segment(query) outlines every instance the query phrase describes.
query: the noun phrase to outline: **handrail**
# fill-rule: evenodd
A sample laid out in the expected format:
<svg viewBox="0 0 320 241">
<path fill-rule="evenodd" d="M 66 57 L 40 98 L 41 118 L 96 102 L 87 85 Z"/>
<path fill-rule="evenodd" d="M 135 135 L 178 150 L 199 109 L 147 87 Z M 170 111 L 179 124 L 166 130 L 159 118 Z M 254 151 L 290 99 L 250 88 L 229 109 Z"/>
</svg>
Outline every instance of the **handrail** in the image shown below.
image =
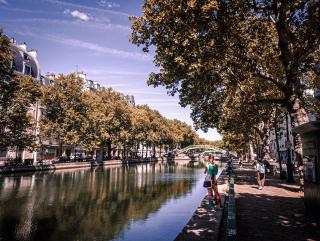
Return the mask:
<svg viewBox="0 0 320 241">
<path fill-rule="evenodd" d="M 216 146 L 206 145 L 191 145 L 189 146 L 188 146 L 182 149 L 178 150 L 176 154 L 181 154 L 190 150 L 197 149 L 204 149 L 211 150 L 217 152 L 226 152 L 226 151 L 220 148 L 214 147 Z"/>
<path fill-rule="evenodd" d="M 231 175 L 229 185 L 228 207 L 227 222 L 226 237 L 226 241 L 235 241 L 237 240 L 237 236 L 236 217 L 236 209 L 235 200 L 234 181 L 234 177 L 235 176 Z"/>
</svg>

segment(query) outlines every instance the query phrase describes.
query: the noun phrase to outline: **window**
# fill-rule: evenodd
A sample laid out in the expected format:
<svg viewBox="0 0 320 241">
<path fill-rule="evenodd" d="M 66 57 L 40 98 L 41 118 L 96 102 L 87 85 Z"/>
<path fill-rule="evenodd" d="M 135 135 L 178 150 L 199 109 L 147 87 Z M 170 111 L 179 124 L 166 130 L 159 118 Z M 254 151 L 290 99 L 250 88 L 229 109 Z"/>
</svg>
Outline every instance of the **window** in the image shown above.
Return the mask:
<svg viewBox="0 0 320 241">
<path fill-rule="evenodd" d="M 31 67 L 27 65 L 25 65 L 24 72 L 25 75 L 31 75 Z"/>
<path fill-rule="evenodd" d="M 29 57 L 25 52 L 23 56 L 24 58 L 24 60 L 29 60 Z"/>
<path fill-rule="evenodd" d="M 0 148 L 0 157 L 6 157 L 7 155 L 7 148 Z"/>
</svg>

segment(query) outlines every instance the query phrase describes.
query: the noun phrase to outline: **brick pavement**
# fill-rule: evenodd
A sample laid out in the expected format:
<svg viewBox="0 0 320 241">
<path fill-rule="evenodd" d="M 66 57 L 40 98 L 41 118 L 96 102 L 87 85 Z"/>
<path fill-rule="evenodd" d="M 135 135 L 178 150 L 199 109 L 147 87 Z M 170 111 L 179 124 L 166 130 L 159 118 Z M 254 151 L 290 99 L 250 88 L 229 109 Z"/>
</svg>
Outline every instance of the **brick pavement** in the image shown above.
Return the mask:
<svg viewBox="0 0 320 241">
<path fill-rule="evenodd" d="M 244 168 L 236 170 L 236 183 L 235 187 L 236 197 L 237 222 L 238 234 L 238 241 L 252 241 L 250 240 L 265 241 L 320 241 L 320 222 L 310 218 L 306 215 L 303 200 L 303 196 L 298 192 L 299 188 L 297 184 L 289 184 L 277 177 L 267 175 L 265 186 L 264 190 L 259 190 L 257 184 L 255 176 L 255 172 L 251 164 L 244 163 Z"/>
<path fill-rule="evenodd" d="M 183 229 L 178 235 L 174 241 L 217 241 L 219 236 L 219 232 L 223 211 L 220 207 L 208 205 L 207 195 L 202 201 L 199 207 L 198 207 L 189 221 Z M 222 203 L 225 203 L 225 198 L 226 190 L 228 186 L 228 177 L 224 171 L 220 176 L 218 180 L 219 187 L 219 191 L 222 199 Z"/>
</svg>

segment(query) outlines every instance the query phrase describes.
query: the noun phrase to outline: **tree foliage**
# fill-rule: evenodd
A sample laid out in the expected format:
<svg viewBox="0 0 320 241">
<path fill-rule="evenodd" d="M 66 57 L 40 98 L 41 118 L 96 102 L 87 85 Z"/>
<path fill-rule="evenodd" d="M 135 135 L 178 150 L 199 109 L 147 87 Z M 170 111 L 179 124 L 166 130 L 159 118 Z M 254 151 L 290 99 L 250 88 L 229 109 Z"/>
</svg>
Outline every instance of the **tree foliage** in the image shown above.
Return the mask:
<svg viewBox="0 0 320 241">
<path fill-rule="evenodd" d="M 35 143 L 35 120 L 32 114 L 37 99 L 40 95 L 39 87 L 36 81 L 30 76 L 25 76 L 15 73 L 12 64 L 14 54 L 10 48 L 10 41 L 8 37 L 2 34 L 0 29 L 0 125 L 2 132 L 0 129 L 0 147 L 10 147 L 20 150 L 24 148 L 33 148 Z"/>
<path fill-rule="evenodd" d="M 42 91 L 43 92 L 41 102 L 42 110 L 41 127 L 43 139 L 47 137 L 59 141 L 60 144 L 78 145 L 83 138 L 83 134 L 88 125 L 87 110 L 84 98 L 83 86 L 84 84 L 82 79 L 73 74 L 71 74 L 66 76 L 60 75 L 55 79 L 52 85 L 43 86 Z"/>
<path fill-rule="evenodd" d="M 173 94 L 178 93 L 182 106 L 190 105 L 192 112 L 192 117 L 197 127 L 205 130 L 210 127 L 216 127 L 224 134 L 229 143 L 237 141 L 231 138 L 241 137 L 240 143 L 248 139 L 250 133 L 257 132 L 261 123 L 265 126 L 270 122 L 272 107 L 283 106 L 287 108 L 292 119 L 293 127 L 307 121 L 307 116 L 304 110 L 308 101 L 305 97 L 305 90 L 313 87 L 318 80 L 319 73 L 315 68 L 319 64 L 320 48 L 320 2 L 316 0 L 306 1 L 282 1 L 248 0 L 232 1 L 216 0 L 200 1 L 188 0 L 184 1 L 172 0 L 165 1 L 149 0 L 143 3 L 143 16 L 130 18 L 133 22 L 131 41 L 138 46 L 143 46 L 143 51 L 149 52 L 151 46 L 155 46 L 155 57 L 154 62 L 160 72 L 150 74 L 148 84 L 155 86 L 163 85 Z M 297 157 L 301 156 L 301 143 L 297 134 L 295 145 Z"/>
</svg>

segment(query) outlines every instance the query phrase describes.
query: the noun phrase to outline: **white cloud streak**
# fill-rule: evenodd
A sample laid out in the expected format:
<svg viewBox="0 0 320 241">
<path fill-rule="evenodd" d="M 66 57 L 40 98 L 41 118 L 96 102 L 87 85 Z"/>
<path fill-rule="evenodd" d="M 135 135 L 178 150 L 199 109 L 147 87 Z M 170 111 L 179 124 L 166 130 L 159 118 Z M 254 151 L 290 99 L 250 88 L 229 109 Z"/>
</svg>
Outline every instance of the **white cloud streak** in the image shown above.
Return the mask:
<svg viewBox="0 0 320 241">
<path fill-rule="evenodd" d="M 5 0 L 0 0 L 0 4 L 3 4 L 8 5 L 8 2 Z"/>
<path fill-rule="evenodd" d="M 98 69 L 84 69 L 85 72 L 92 75 L 97 76 L 106 76 L 110 75 L 115 76 L 148 76 L 148 73 L 141 72 L 127 71 L 121 71 L 123 70 L 116 71 L 112 70 Z"/>
<path fill-rule="evenodd" d="M 90 20 L 90 17 L 86 13 L 78 11 L 79 10 L 74 10 L 72 11 L 68 9 L 67 8 L 64 12 L 64 14 L 66 14 L 70 15 L 75 18 L 77 18 L 81 20 L 86 21 Z"/>
<path fill-rule="evenodd" d="M 18 34 L 23 36 L 27 36 L 44 39 L 47 40 L 52 41 L 70 46 L 90 50 L 99 54 L 113 55 L 118 57 L 130 59 L 135 60 L 146 61 L 150 61 L 154 58 L 151 55 L 143 54 L 142 53 L 125 51 L 117 49 L 105 47 L 94 43 L 84 41 L 77 39 L 68 38 L 51 35 L 40 35 L 33 33 L 29 31 L 24 32 L 20 31 L 13 31 L 13 33 Z"/>
<path fill-rule="evenodd" d="M 53 41 L 67 45 L 74 47 L 77 47 L 93 51 L 100 54 L 109 54 L 124 58 L 128 58 L 130 59 L 148 61 L 152 60 L 152 56 L 150 55 L 140 53 L 136 52 L 130 52 L 112 48 L 110 48 L 93 43 L 71 38 L 65 38 L 51 35 L 47 38 Z"/>
<path fill-rule="evenodd" d="M 108 87 L 113 87 L 111 88 L 120 87 L 127 87 L 132 86 L 130 84 L 120 83 L 116 84 L 106 84 L 103 86 Z"/>
<path fill-rule="evenodd" d="M 1 8 L 1 9 L 9 11 L 18 12 L 30 13 L 34 14 L 38 13 L 39 14 L 44 14 L 48 15 L 48 12 L 39 10 L 29 9 L 19 8 L 7 7 L 2 5 Z M 55 12 L 51 11 L 50 14 L 54 13 Z M 0 0 L 0 4 L 1 2 L 1 0 Z"/>
<path fill-rule="evenodd" d="M 98 5 L 102 7 L 112 8 L 116 8 L 120 7 L 120 4 L 117 3 L 104 0 L 101 0 L 97 2 Z"/>
<path fill-rule="evenodd" d="M 43 1 L 54 4 L 65 7 L 70 7 L 79 9 L 84 9 L 92 11 L 106 13 L 110 13 L 115 15 L 119 15 L 128 17 L 132 15 L 133 14 L 130 14 L 118 11 L 103 9 L 95 7 L 93 7 L 77 4 L 66 2 L 55 0 L 43 0 Z"/>
<path fill-rule="evenodd" d="M 116 24 L 107 23 L 103 23 L 88 21 L 80 21 L 78 20 L 72 21 L 57 19 L 37 18 L 27 18 L 23 19 L 10 19 L 0 20 L 3 22 L 22 23 L 26 23 L 26 22 L 30 23 L 39 24 L 58 24 L 68 26 L 74 26 L 72 25 L 79 26 L 88 28 L 92 28 L 100 30 L 117 30 L 124 31 L 129 33 L 130 31 L 130 27 L 128 26 Z M 95 20 L 98 21 L 98 19 Z"/>
<path fill-rule="evenodd" d="M 166 96 L 166 94 L 165 93 L 157 92 L 151 90 L 145 89 L 131 89 L 129 90 L 123 90 L 123 92 L 128 93 L 135 95 L 146 95 L 151 96 L 149 95 L 154 96 L 154 95 L 161 96 Z"/>
</svg>

